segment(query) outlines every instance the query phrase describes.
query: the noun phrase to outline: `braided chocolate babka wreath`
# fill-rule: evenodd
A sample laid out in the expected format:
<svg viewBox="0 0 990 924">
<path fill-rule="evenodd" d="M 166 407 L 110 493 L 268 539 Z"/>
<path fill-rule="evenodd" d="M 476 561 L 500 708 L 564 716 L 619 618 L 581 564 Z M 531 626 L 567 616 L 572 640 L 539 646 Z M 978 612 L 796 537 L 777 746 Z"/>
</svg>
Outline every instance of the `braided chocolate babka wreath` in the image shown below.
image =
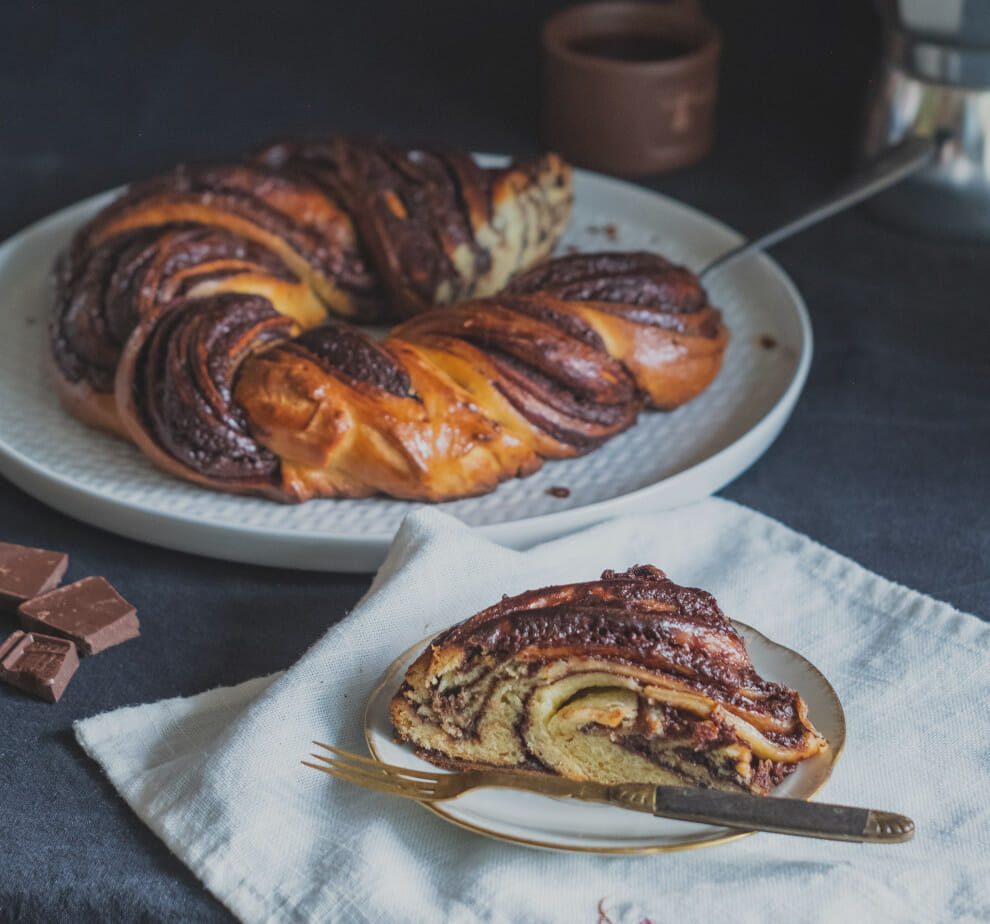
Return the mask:
<svg viewBox="0 0 990 924">
<path fill-rule="evenodd" d="M 728 335 L 695 275 L 653 254 L 580 254 L 544 262 L 569 222 L 572 200 L 569 167 L 553 154 L 486 170 L 465 153 L 402 149 L 380 141 L 329 140 L 275 145 L 237 165 L 185 168 L 134 186 L 80 231 L 57 267 L 51 343 L 59 398 L 83 422 L 131 438 L 158 466 L 211 488 L 292 502 L 317 497 L 357 497 L 383 493 L 403 498 L 437 501 L 488 492 L 503 480 L 535 472 L 545 459 L 580 456 L 633 424 L 643 406 L 671 410 L 702 392 L 719 370 Z M 358 323 L 380 322 L 397 315 L 409 318 L 379 342 L 349 324 L 326 322 L 331 315 Z"/>
</svg>

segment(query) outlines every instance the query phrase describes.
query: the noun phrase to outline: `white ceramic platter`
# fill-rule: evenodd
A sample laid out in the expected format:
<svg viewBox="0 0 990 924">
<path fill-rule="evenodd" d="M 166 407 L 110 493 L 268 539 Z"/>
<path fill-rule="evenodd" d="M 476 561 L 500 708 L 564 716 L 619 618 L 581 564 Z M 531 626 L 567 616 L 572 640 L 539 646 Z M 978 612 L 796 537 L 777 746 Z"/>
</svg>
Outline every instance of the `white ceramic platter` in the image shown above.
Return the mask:
<svg viewBox="0 0 990 924">
<path fill-rule="evenodd" d="M 583 852 L 626 854 L 660 853 L 709 846 L 748 836 L 750 832 L 661 818 L 610 806 L 563 800 L 518 791 L 489 789 L 472 791 L 454 800 L 423 806 L 460 827 L 525 846 Z M 824 786 L 845 743 L 845 720 L 840 701 L 826 678 L 802 656 L 772 641 L 744 624 L 734 623 L 760 676 L 775 681 L 798 691 L 807 702 L 810 721 L 830 741 L 828 750 L 804 762 L 775 789 L 774 796 L 809 799 Z M 426 639 L 399 657 L 390 667 L 368 702 L 365 720 L 366 741 L 373 756 L 383 762 L 406 768 L 444 772 L 417 757 L 409 747 L 394 742 L 388 716 L 388 703 L 401 684 L 406 669 L 428 643 Z"/>
<path fill-rule="evenodd" d="M 52 264 L 78 227 L 116 195 L 107 192 L 45 218 L 0 246 L 0 471 L 22 489 L 67 514 L 122 535 L 189 552 L 257 564 L 318 570 L 373 570 L 379 565 L 400 522 L 416 504 L 387 499 L 321 500 L 293 506 L 213 492 L 175 479 L 152 466 L 136 448 L 87 428 L 62 410 L 47 379 L 45 344 Z M 534 476 L 509 482 L 487 496 L 445 503 L 442 508 L 499 542 L 519 549 L 616 515 L 674 507 L 710 495 L 745 470 L 768 448 L 786 422 L 807 376 L 812 350 L 811 328 L 802 299 L 780 267 L 760 255 L 732 265 L 708 285 L 712 302 L 720 307 L 732 335 L 722 370 L 713 385 L 697 399 L 674 413 L 644 413 L 635 427 L 584 458 L 549 463 Z M 740 241 L 739 235 L 700 212 L 642 188 L 588 172 L 575 171 L 575 218 L 559 250 L 649 249 L 696 268 Z M 551 487 L 566 487 L 570 493 L 565 499 L 549 494 Z"/>
<path fill-rule="evenodd" d="M 592 853 L 660 853 L 710 846 L 748 836 L 749 832 L 662 818 L 605 805 L 558 799 L 505 789 L 477 789 L 453 800 L 422 805 L 428 810 L 464 828 L 524 846 Z M 846 723 L 838 695 L 818 669 L 799 655 L 743 624 L 736 622 L 758 674 L 798 691 L 805 699 L 812 724 L 828 739 L 829 749 L 805 761 L 774 790 L 775 796 L 809 800 L 827 781 L 846 741 Z M 395 660 L 372 695 L 365 714 L 365 737 L 372 755 L 382 762 L 414 770 L 445 772 L 417 757 L 408 746 L 394 742 L 388 716 L 388 703 L 402 682 L 403 674 L 429 642 L 425 639 Z"/>
</svg>

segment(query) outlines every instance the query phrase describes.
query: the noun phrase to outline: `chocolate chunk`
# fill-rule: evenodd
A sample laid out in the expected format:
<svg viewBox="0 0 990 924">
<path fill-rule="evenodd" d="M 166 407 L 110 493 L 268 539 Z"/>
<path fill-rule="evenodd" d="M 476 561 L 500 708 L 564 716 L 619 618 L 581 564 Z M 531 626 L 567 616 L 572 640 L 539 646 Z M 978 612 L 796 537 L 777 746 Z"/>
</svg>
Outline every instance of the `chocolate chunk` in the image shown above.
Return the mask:
<svg viewBox="0 0 990 924">
<path fill-rule="evenodd" d="M 53 703 L 58 701 L 76 670 L 79 662 L 75 645 L 70 640 L 40 634 L 17 631 L 0 646 L 0 679 L 39 698 Z"/>
<path fill-rule="evenodd" d="M 22 602 L 57 587 L 67 567 L 68 554 L 0 542 L 0 610 L 15 613 Z"/>
<path fill-rule="evenodd" d="M 553 486 L 548 488 L 546 493 L 557 498 L 566 498 L 570 496 L 570 489 L 562 486 Z"/>
<path fill-rule="evenodd" d="M 120 596 L 108 581 L 101 577 L 88 577 L 37 597 L 21 605 L 19 611 L 22 626 L 29 631 L 40 631 L 66 637 L 75 643 L 81 655 L 93 654 L 140 635 L 135 608 Z"/>
</svg>

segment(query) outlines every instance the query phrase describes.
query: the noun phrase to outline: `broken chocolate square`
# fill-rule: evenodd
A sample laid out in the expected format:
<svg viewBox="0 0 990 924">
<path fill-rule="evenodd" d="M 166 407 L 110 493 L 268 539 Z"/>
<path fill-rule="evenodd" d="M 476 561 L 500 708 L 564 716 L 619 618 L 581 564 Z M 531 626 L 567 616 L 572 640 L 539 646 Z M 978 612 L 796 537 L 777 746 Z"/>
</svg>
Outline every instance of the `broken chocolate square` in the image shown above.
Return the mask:
<svg viewBox="0 0 990 924">
<path fill-rule="evenodd" d="M 66 639 L 38 634 L 18 631 L 0 645 L 0 680 L 51 703 L 58 701 L 79 665 L 78 655 L 74 644 Z"/>
<path fill-rule="evenodd" d="M 81 656 L 94 654 L 139 635 L 139 625 L 135 608 L 117 593 L 110 583 L 101 577 L 88 577 L 22 603 L 18 611 L 24 630 L 42 632 L 66 637 L 75 643 Z"/>
<path fill-rule="evenodd" d="M 66 553 L 33 548 L 0 541 L 0 610 L 15 613 L 22 602 L 57 587 L 67 567 L 68 557 Z"/>
</svg>

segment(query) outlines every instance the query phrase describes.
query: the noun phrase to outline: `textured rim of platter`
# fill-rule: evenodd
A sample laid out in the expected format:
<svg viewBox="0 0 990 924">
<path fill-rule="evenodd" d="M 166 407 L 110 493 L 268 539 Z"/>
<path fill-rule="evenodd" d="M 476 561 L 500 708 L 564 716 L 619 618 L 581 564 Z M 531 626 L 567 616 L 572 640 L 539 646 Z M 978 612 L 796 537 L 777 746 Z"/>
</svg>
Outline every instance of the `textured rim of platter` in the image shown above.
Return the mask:
<svg viewBox="0 0 990 924">
<path fill-rule="evenodd" d="M 586 853 L 623 854 L 657 854 L 708 847 L 744 838 L 756 833 L 650 816 L 615 807 L 564 800 L 511 790 L 477 790 L 445 803 L 419 803 L 441 818 L 467 830 L 528 847 Z M 805 761 L 773 791 L 775 796 L 810 800 L 825 786 L 844 748 L 846 733 L 845 717 L 838 695 L 825 676 L 799 653 L 771 640 L 748 625 L 734 621 L 757 671 L 766 679 L 779 682 L 798 691 L 808 703 L 808 717 L 831 744 L 826 752 Z M 446 773 L 415 755 L 410 747 L 393 741 L 387 706 L 409 666 L 435 635 L 412 646 L 391 664 L 369 698 L 364 719 L 366 744 L 374 759 L 409 769 Z M 627 834 L 603 835 L 602 829 L 621 832 L 625 826 Z"/>
<path fill-rule="evenodd" d="M 43 339 L 50 303 L 51 264 L 77 227 L 120 193 L 115 190 L 86 199 L 30 226 L 0 246 L 0 472 L 23 490 L 66 514 L 125 536 L 184 551 L 248 563 L 326 571 L 371 571 L 381 563 L 402 516 L 417 504 L 386 499 L 318 500 L 294 507 L 214 492 L 172 478 L 154 468 L 136 449 L 85 427 L 63 411 L 46 381 Z M 722 309 L 732 334 L 723 369 L 713 385 L 693 402 L 670 414 L 644 412 L 636 426 L 586 457 L 549 463 L 536 475 L 503 483 L 493 494 L 438 505 L 497 542 L 521 549 L 614 516 L 675 507 L 709 496 L 747 469 L 769 447 L 787 421 L 806 379 L 812 356 L 812 329 L 803 300 L 785 273 L 770 258 L 759 255 L 735 263 L 707 284 L 714 304 Z M 652 191 L 586 171 L 575 170 L 575 219 L 558 252 L 577 247 L 582 250 L 650 249 L 697 268 L 742 240 L 735 232 L 701 212 Z M 94 487 L 82 466 L 89 454 L 109 462 L 91 464 L 102 480 Z M 550 498 L 548 488 L 562 485 L 572 491 L 567 499 Z M 656 477 L 639 474 L 659 462 L 671 469 Z M 635 482 L 631 489 L 620 484 L 623 477 Z"/>
</svg>

